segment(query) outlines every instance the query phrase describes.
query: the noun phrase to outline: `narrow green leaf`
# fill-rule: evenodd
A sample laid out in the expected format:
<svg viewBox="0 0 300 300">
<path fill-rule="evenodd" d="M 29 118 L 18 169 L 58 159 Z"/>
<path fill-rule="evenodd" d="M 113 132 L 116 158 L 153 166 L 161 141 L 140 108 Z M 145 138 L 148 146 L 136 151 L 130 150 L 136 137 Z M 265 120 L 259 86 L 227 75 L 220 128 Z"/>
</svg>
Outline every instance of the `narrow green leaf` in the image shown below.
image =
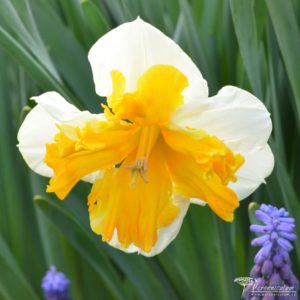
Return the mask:
<svg viewBox="0 0 300 300">
<path fill-rule="evenodd" d="M 128 21 L 123 9 L 122 5 L 120 0 L 111 1 L 109 0 L 104 0 L 104 1 L 108 8 L 114 19 L 117 23 L 118 24 L 124 23 L 124 22 Z"/>
<path fill-rule="evenodd" d="M 17 11 L 13 4 L 13 2 L 8 0 L 1 0 L 0 5 L 0 16 L 2 16 L 4 22 L 7 27 L 10 28 L 17 38 L 20 44 L 25 47 L 27 51 L 29 51 L 38 59 L 40 64 L 58 81 L 60 81 L 60 77 L 55 69 L 51 60 L 47 52 L 46 48 L 41 41 L 39 36 L 27 1 L 14 0 L 18 5 L 19 11 Z M 27 20 L 27 24 L 23 23 L 20 15 Z M 32 30 L 35 36 L 32 36 L 28 29 Z"/>
<path fill-rule="evenodd" d="M 106 254 L 96 245 L 94 241 L 74 218 L 68 213 L 60 207 L 50 201 L 37 196 L 35 200 L 38 207 L 49 220 L 63 233 L 65 237 L 77 250 L 82 256 L 94 269 L 99 275 L 115 299 L 126 299 L 124 292 L 123 285 L 119 276 L 110 264 Z"/>
<path fill-rule="evenodd" d="M 87 57 L 87 52 L 78 42 L 71 31 L 65 27 L 63 21 L 60 17 L 51 7 L 48 2 L 37 0 L 32 0 L 32 11 L 41 36 L 48 48 L 51 57 L 55 65 L 65 82 L 64 86 L 69 86 L 76 96 L 75 98 L 73 97 L 67 98 L 67 100 L 73 101 L 83 109 L 89 108 L 88 109 L 94 112 L 100 112 L 100 105 L 99 96 L 96 95 L 90 66 Z"/>
<path fill-rule="evenodd" d="M 289 174 L 286 169 L 286 167 L 279 156 L 275 157 L 276 164 L 274 171 L 278 179 L 278 181 L 283 197 L 283 202 L 285 206 L 290 213 L 296 220 L 296 224 L 300 224 L 300 204 L 299 199 L 292 184 L 292 181 Z M 299 265 L 300 263 L 300 239 L 296 239 L 295 243 L 296 247 L 297 257 Z M 271 139 L 271 145 L 273 149 L 277 152 L 275 143 Z"/>
<path fill-rule="evenodd" d="M 215 73 L 213 69 L 210 64 L 210 60 L 208 57 L 199 34 L 198 26 L 196 22 L 193 17 L 192 13 L 191 8 L 187 0 L 179 0 L 180 7 L 184 17 L 184 30 L 185 34 L 184 35 L 186 39 L 189 46 L 190 52 L 191 55 L 201 71 L 201 72 L 208 83 L 209 89 L 215 92 L 216 90 L 216 78 Z"/>
<path fill-rule="evenodd" d="M 230 5 L 232 14 L 233 22 L 237 37 L 241 53 L 247 74 L 251 83 L 253 89 L 255 93 L 259 98 L 263 99 L 262 81 L 262 77 L 260 65 L 259 54 L 259 50 L 258 46 L 256 28 L 254 10 L 253 5 L 253 1 L 247 0 L 230 0 Z"/>
<path fill-rule="evenodd" d="M 292 1 L 279 0 L 275 1 L 270 0 L 266 0 L 267 5 L 271 18 L 285 65 L 290 82 L 294 95 L 294 106 L 296 110 L 297 114 L 297 121 L 299 131 L 300 129 L 300 86 L 299 84 L 300 80 L 300 76 L 299 67 L 297 63 L 299 60 L 300 38 L 300 34 L 296 16 Z"/>
<path fill-rule="evenodd" d="M 68 23 L 68 26 L 74 34 L 81 45 L 88 49 L 88 47 L 90 43 L 90 36 L 87 30 L 87 25 L 86 20 L 82 11 L 81 6 L 79 1 L 70 1 L 60 0 L 59 2 L 61 6 Z"/>
<path fill-rule="evenodd" d="M 219 254 L 221 257 L 221 265 L 220 270 L 222 277 L 222 281 L 224 292 L 224 299 L 230 300 L 233 299 L 238 299 L 239 295 L 238 287 L 233 283 L 237 273 L 236 268 L 234 256 L 233 247 L 230 234 L 230 224 L 224 224 L 224 221 L 220 220 L 217 216 L 213 216 L 215 217 L 215 223 L 217 227 L 218 237 L 217 235 L 219 246 Z"/>
<path fill-rule="evenodd" d="M 156 267 L 156 263 L 154 258 L 146 258 L 139 256 L 135 254 L 129 255 L 118 250 L 111 249 L 109 246 L 108 252 L 114 261 L 123 272 L 130 280 L 136 289 L 138 298 L 147 300 L 158 299 L 177 299 L 176 294 L 173 290 L 168 281 L 161 273 L 157 271 Z"/>
<path fill-rule="evenodd" d="M 22 162 L 16 146 L 17 142 L 16 137 L 20 114 L 18 102 L 18 93 L 14 90 L 18 82 L 18 76 L 9 77 L 10 74 L 18 74 L 18 68 L 9 63 L 6 55 L 0 56 L 2 70 L 0 77 L 0 160 L 1 167 L 0 170 L 0 197 L 1 213 L 0 231 L 3 237 L 8 244 L 19 266 L 26 275 L 29 282 L 36 287 L 40 285 L 36 281 L 41 274 L 44 263 L 42 253 L 36 257 L 30 255 L 34 251 L 41 251 L 41 246 L 38 234 L 34 208 L 31 199 L 31 191 L 24 167 L 24 163 Z M 6 61 L 1 60 L 6 57 Z M 32 260 L 34 258 L 34 265 Z"/>
<path fill-rule="evenodd" d="M 81 3 L 84 12 L 86 16 L 87 21 L 90 28 L 96 37 L 100 37 L 110 29 L 110 26 L 108 22 L 105 17 L 95 4 L 93 3 L 89 0 L 82 0 Z"/>
<path fill-rule="evenodd" d="M 23 66 L 32 77 L 39 83 L 41 87 L 47 90 L 55 89 L 56 90 L 66 97 L 75 98 L 69 94 L 71 93 L 65 89 L 67 88 L 62 87 L 59 82 L 48 73 L 29 53 L 9 34 L 5 29 L 0 26 L 0 45 Z"/>
<path fill-rule="evenodd" d="M 10 251 L 7 245 L 1 235 L 0 237 L 0 284 L 3 288 L 6 294 L 12 299 L 36 300 L 40 299 L 32 288 L 31 288 L 29 283 L 19 267 L 13 255 Z"/>
</svg>

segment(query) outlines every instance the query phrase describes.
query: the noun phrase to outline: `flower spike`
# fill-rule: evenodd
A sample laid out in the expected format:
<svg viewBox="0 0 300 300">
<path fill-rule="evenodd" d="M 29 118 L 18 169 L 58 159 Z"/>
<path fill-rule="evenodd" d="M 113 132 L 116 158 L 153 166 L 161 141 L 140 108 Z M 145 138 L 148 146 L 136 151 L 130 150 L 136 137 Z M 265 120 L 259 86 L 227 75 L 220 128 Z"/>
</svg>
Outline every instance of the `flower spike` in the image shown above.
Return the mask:
<svg viewBox="0 0 300 300">
<path fill-rule="evenodd" d="M 295 222 L 294 218 L 290 217 L 289 212 L 283 208 L 279 209 L 271 205 L 261 204 L 260 208 L 255 211 L 256 219 L 262 223 L 261 225 L 254 224 L 250 226 L 250 230 L 260 236 L 252 240 L 251 245 L 255 247 L 261 247 L 254 259 L 255 264 L 250 272 L 250 276 L 256 281 L 245 288 L 243 295 L 244 299 L 248 300 L 257 299 L 291 299 L 296 300 L 299 287 L 299 282 L 293 273 L 289 252 L 293 249 L 292 242 L 297 238 L 293 231 L 295 227 Z"/>
<path fill-rule="evenodd" d="M 70 282 L 68 278 L 62 273 L 57 271 L 55 267 L 51 266 L 42 280 L 42 286 L 45 300 L 71 300 L 71 297 L 69 295 L 69 288 Z"/>
</svg>

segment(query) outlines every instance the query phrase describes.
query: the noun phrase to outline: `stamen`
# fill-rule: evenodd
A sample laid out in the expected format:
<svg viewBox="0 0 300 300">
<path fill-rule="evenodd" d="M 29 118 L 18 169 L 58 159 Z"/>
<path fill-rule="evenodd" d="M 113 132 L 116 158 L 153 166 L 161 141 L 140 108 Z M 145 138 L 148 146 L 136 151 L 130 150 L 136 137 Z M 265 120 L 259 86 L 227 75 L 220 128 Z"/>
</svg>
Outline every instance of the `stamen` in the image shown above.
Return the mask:
<svg viewBox="0 0 300 300">
<path fill-rule="evenodd" d="M 135 187 L 136 185 L 137 175 L 140 175 L 145 184 L 148 183 L 147 174 L 148 167 L 147 164 L 147 159 L 143 158 L 136 160 L 135 163 L 132 165 L 124 168 L 131 170 L 132 172 L 132 176 L 130 184 L 131 187 Z"/>
<path fill-rule="evenodd" d="M 124 168 L 128 169 L 132 171 L 132 177 L 130 185 L 133 187 L 136 185 L 137 175 L 141 175 L 140 176 L 144 182 L 144 183 L 148 183 L 147 175 L 148 165 L 148 159 L 155 144 L 157 140 L 160 131 L 158 126 L 146 126 L 141 128 L 140 138 L 135 162 L 131 165 Z"/>
</svg>

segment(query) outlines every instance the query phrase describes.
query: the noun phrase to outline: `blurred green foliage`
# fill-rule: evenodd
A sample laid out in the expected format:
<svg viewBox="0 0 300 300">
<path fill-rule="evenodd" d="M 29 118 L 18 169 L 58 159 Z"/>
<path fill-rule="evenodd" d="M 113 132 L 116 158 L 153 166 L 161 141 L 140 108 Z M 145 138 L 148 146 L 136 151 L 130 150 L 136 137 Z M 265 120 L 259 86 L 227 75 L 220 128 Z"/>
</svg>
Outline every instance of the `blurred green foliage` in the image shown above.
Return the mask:
<svg viewBox="0 0 300 300">
<path fill-rule="evenodd" d="M 71 292 L 74 299 L 211 299 L 232 300 L 240 298 L 241 287 L 233 282 L 234 278 L 248 275 L 253 260 L 254 250 L 249 247 L 250 242 L 249 223 L 247 208 L 250 201 L 264 202 L 286 207 L 296 219 L 298 237 L 300 222 L 300 167 L 300 72 L 299 66 L 300 34 L 300 2 L 296 0 L 137 0 L 0 0 L 0 242 L 0 299 L 27 300 L 42 299 L 42 292 L 40 286 L 41 279 L 50 264 L 54 264 L 72 280 Z M 125 254 L 104 244 L 90 230 L 85 200 L 89 187 L 87 183 L 81 184 L 73 191 L 66 201 L 62 202 L 45 192 L 47 180 L 32 173 L 24 163 L 16 147 L 16 134 L 24 116 L 32 104 L 28 97 L 50 90 L 56 90 L 80 108 L 100 112 L 99 97 L 95 94 L 90 67 L 87 58 L 88 49 L 101 35 L 121 23 L 135 19 L 138 15 L 160 29 L 175 40 L 191 56 L 209 83 L 210 95 L 214 95 L 222 86 L 230 84 L 249 90 L 260 98 L 271 112 L 274 128 L 271 144 L 276 160 L 276 167 L 271 177 L 249 199 L 242 202 L 233 223 L 228 224 L 220 220 L 206 207 L 191 206 L 178 238 L 159 256 L 149 259 L 136 255 Z M 295 273 L 300 276 L 300 239 L 297 239 L 293 259 Z"/>
</svg>

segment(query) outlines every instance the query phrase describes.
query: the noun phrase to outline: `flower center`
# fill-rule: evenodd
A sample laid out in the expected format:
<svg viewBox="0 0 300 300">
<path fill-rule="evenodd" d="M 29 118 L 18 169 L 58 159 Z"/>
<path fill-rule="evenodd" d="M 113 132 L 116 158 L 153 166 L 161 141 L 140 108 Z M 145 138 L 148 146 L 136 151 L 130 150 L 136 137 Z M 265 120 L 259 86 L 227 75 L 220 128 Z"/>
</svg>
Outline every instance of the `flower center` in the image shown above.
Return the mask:
<svg viewBox="0 0 300 300">
<path fill-rule="evenodd" d="M 130 165 L 124 168 L 131 170 L 132 174 L 131 186 L 136 186 L 137 175 L 139 175 L 146 184 L 148 181 L 147 177 L 148 161 L 149 157 L 154 146 L 158 138 L 160 131 L 159 126 L 152 125 L 154 126 L 145 126 L 141 127 L 140 132 L 139 142 L 137 148 L 137 150 L 134 162 Z"/>
</svg>

